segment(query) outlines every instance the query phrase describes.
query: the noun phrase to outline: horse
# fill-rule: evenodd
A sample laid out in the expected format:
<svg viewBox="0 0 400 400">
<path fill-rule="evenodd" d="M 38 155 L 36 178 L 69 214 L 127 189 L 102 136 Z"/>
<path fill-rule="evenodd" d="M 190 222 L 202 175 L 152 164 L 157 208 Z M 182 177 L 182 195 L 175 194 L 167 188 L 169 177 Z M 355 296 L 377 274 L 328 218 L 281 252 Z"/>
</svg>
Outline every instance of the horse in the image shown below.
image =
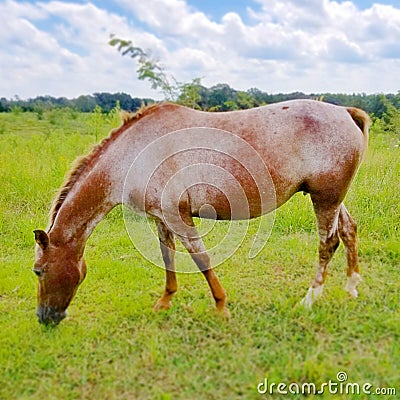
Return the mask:
<svg viewBox="0 0 400 400">
<path fill-rule="evenodd" d="M 245 110 L 216 113 L 195 110 L 171 103 L 159 103 L 143 107 L 135 114 L 124 117 L 121 126 L 114 130 L 87 155 L 77 160 L 52 204 L 47 230 L 35 230 L 35 261 L 33 271 L 38 276 L 38 302 L 36 314 L 40 323 L 56 325 L 66 317 L 66 310 L 86 275 L 84 251 L 88 239 L 96 226 L 110 210 L 121 203 L 155 220 L 166 276 L 165 290 L 155 305 L 154 310 L 168 309 L 178 288 L 174 258 L 176 237 L 182 243 L 207 281 L 218 311 L 228 316 L 227 296 L 211 265 L 209 255 L 193 221 L 194 217 L 210 218 L 222 220 L 247 220 L 268 213 L 282 205 L 298 191 L 310 195 L 316 217 L 319 240 L 319 261 L 315 277 L 301 303 L 309 308 L 322 293 L 329 262 L 342 239 L 347 255 L 347 282 L 345 289 L 353 298 L 358 297 L 356 287 L 360 280 L 357 245 L 357 225 L 344 205 L 343 200 L 358 169 L 368 144 L 369 118 L 367 113 L 357 108 L 338 106 L 314 100 L 293 100 Z"/>
</svg>

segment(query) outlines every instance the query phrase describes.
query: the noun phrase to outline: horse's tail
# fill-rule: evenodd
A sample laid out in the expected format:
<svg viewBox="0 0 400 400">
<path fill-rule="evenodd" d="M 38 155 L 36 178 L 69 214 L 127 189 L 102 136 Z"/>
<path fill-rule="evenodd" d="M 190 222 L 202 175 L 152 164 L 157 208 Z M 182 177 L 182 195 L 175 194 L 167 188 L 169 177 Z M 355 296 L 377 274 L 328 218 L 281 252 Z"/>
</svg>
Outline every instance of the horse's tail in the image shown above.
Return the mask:
<svg viewBox="0 0 400 400">
<path fill-rule="evenodd" d="M 371 125 L 371 120 L 368 114 L 364 111 L 360 109 L 352 107 L 348 107 L 347 110 L 350 115 L 355 123 L 359 128 L 362 132 L 364 136 L 364 141 L 365 147 L 364 147 L 366 150 L 368 143 L 369 131 L 370 123 Z"/>
</svg>

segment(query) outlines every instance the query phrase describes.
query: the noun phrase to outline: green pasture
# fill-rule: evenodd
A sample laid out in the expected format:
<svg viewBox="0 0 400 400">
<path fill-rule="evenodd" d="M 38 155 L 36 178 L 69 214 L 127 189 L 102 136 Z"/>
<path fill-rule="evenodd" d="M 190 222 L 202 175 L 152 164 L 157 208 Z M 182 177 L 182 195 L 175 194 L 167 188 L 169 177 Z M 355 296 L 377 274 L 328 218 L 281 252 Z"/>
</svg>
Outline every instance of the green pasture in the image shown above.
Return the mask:
<svg viewBox="0 0 400 400">
<path fill-rule="evenodd" d="M 156 314 L 151 309 L 164 288 L 164 271 L 145 260 L 134 248 L 126 232 L 121 209 L 117 208 L 97 227 L 86 248 L 88 275 L 69 309 L 69 316 L 56 329 L 39 326 L 35 315 L 36 299 L 36 278 L 32 272 L 34 256 L 33 230 L 46 227 L 50 203 L 71 163 L 77 156 L 85 153 L 118 122 L 115 115 L 87 114 L 54 110 L 42 114 L 14 112 L 0 115 L 0 399 L 222 399 L 303 398 L 299 395 L 259 394 L 256 387 L 267 378 L 269 382 L 291 384 L 338 382 L 337 373 L 343 371 L 348 375 L 347 383 L 372 384 L 371 394 L 378 388 L 396 388 L 398 394 L 389 396 L 332 394 L 326 393 L 317 398 L 338 399 L 399 398 L 400 394 L 400 159 L 399 136 L 381 132 L 379 125 L 371 130 L 369 151 L 346 200 L 347 207 L 359 225 L 360 266 L 363 280 L 359 287 L 359 299 L 351 300 L 345 291 L 345 258 L 343 246 L 339 248 L 332 262 L 324 293 L 311 312 L 296 307 L 314 278 L 318 246 L 314 217 L 308 197 L 298 194 L 277 211 L 274 228 L 265 248 L 254 260 L 247 257 L 251 244 L 251 233 L 231 258 L 215 270 L 228 294 L 232 318 L 227 322 L 214 313 L 214 305 L 207 285 L 201 274 L 178 274 L 180 287 L 170 310 Z"/>
</svg>

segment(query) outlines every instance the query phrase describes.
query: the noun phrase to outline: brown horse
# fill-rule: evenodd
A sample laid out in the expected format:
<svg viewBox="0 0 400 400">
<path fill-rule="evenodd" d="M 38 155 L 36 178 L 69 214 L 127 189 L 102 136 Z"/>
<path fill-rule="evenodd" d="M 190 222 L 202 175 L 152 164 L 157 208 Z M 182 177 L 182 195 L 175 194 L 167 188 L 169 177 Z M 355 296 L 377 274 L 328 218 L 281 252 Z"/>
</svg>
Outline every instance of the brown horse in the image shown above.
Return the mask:
<svg viewBox="0 0 400 400">
<path fill-rule="evenodd" d="M 243 111 L 220 113 L 201 112 L 168 103 L 153 105 L 124 120 L 123 126 L 114 131 L 86 156 L 77 162 L 53 203 L 48 229 L 34 231 L 37 244 L 34 271 L 39 278 L 37 315 L 40 323 L 57 324 L 66 316 L 66 310 L 86 274 L 86 265 L 83 257 L 85 245 L 95 226 L 115 205 L 123 203 L 155 220 L 166 271 L 166 289 L 155 306 L 156 310 L 169 308 L 177 286 L 174 259 L 176 237 L 181 241 L 208 282 L 218 310 L 227 315 L 226 295 L 210 264 L 210 259 L 193 222 L 195 216 L 226 220 L 254 218 L 271 211 L 283 204 L 295 193 L 301 191 L 310 194 L 316 214 L 319 238 L 319 264 L 314 281 L 302 303 L 309 308 L 322 291 L 328 264 L 338 246 L 340 237 L 345 245 L 348 264 L 346 289 L 353 297 L 357 296 L 356 284 L 360 280 L 356 239 L 356 225 L 342 202 L 358 168 L 368 141 L 369 116 L 357 108 L 346 108 L 315 101 L 296 100 Z"/>
</svg>

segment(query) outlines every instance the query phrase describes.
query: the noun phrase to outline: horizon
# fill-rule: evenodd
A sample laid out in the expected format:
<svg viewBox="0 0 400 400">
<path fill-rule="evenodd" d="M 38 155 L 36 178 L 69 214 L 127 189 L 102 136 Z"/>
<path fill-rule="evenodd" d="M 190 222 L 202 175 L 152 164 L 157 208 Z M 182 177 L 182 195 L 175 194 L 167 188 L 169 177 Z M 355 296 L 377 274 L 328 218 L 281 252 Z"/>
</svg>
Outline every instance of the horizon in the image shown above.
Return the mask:
<svg viewBox="0 0 400 400">
<path fill-rule="evenodd" d="M 129 95 L 132 99 L 149 100 L 156 102 L 174 102 L 173 100 L 159 99 L 152 97 L 143 97 L 135 96 L 129 93 L 120 91 L 113 92 L 109 92 L 97 91 L 99 92 L 87 93 L 83 93 L 73 97 L 63 96 L 55 96 L 47 94 L 40 94 L 33 97 L 23 98 L 18 95 L 14 96 L 14 98 L 8 98 L 1 95 L 0 100 L 4 100 L 12 102 L 37 100 L 39 98 L 64 99 L 69 101 L 76 100 L 81 97 L 87 97 L 91 96 L 93 97 L 97 94 L 109 94 L 113 96 L 121 94 L 125 95 Z M 270 96 L 279 96 L 277 95 L 287 96 L 297 94 L 307 96 L 319 96 L 330 95 L 335 96 L 339 95 L 350 96 L 377 96 L 381 95 L 386 96 L 396 96 L 400 93 L 400 89 L 395 92 L 378 92 L 374 93 L 356 92 L 349 93 L 337 92 L 338 93 L 330 92 L 312 92 L 306 93 L 301 91 L 289 92 L 276 92 L 272 93 L 268 92 L 261 92 Z M 231 87 L 230 87 L 233 91 L 240 92 L 242 91 Z M 250 88 L 242 92 L 247 92 L 252 89 L 259 89 L 257 88 Z M 212 89 L 213 86 L 206 88 L 208 90 Z M 215 86 L 225 83 L 218 83 Z"/>
</svg>

